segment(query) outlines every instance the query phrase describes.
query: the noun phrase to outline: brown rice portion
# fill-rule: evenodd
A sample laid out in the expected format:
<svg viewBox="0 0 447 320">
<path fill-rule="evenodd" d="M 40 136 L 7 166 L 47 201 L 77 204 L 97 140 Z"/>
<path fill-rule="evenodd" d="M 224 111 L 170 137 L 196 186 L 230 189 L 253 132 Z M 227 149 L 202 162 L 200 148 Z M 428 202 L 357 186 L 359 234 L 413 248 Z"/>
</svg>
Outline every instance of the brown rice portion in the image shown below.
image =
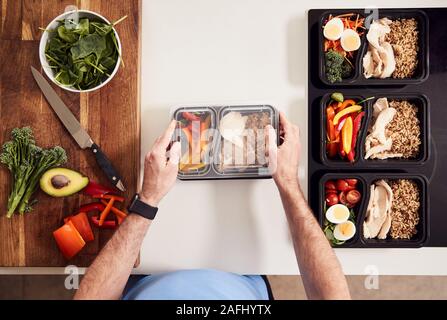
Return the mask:
<svg viewBox="0 0 447 320">
<path fill-rule="evenodd" d="M 406 100 L 393 100 L 388 104 L 397 111 L 393 119 L 387 127 L 388 134 L 386 135 L 392 137 L 392 147 L 389 153 L 398 154 L 402 154 L 404 159 L 415 158 L 419 155 L 421 143 L 421 131 L 419 119 L 417 115 L 418 111 L 418 107 Z"/>
<path fill-rule="evenodd" d="M 419 46 L 418 42 L 419 34 L 417 21 L 413 18 L 409 19 L 398 19 L 393 21 L 390 26 L 391 30 L 386 39 L 392 45 L 396 62 L 396 68 L 392 75 L 393 78 L 401 79 L 406 78 L 411 78 L 414 74 L 418 64 L 418 58 Z"/>
<path fill-rule="evenodd" d="M 420 191 L 416 182 L 406 179 L 400 179 L 391 181 L 390 185 L 393 192 L 393 198 L 391 210 L 391 223 L 390 236 L 394 239 L 409 239 L 417 233 L 417 226 L 420 220 L 419 212 L 420 210 Z"/>
</svg>

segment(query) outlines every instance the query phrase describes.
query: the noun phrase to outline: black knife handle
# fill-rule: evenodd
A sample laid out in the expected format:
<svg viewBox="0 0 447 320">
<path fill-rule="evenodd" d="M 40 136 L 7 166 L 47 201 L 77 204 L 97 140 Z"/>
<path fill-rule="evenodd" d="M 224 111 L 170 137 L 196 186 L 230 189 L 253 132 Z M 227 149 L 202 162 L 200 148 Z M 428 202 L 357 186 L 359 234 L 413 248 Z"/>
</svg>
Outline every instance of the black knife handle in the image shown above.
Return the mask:
<svg viewBox="0 0 447 320">
<path fill-rule="evenodd" d="M 122 183 L 122 178 L 121 177 L 113 166 L 111 162 L 103 152 L 97 144 L 93 143 L 90 149 L 92 149 L 91 150 L 95 156 L 97 162 L 112 184 L 116 187 L 118 183 Z"/>
</svg>

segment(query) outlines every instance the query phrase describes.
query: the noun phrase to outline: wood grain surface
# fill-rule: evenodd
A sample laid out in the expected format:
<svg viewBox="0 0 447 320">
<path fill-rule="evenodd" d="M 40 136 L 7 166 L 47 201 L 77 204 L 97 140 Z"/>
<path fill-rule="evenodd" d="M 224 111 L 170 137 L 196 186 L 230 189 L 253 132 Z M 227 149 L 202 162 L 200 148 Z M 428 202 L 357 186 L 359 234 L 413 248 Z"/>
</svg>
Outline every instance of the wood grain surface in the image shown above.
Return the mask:
<svg viewBox="0 0 447 320">
<path fill-rule="evenodd" d="M 0 0 L 0 144 L 9 139 L 10 132 L 14 127 L 32 126 L 38 145 L 45 147 L 60 145 L 66 150 L 69 160 L 65 166 L 79 171 L 93 180 L 108 184 L 107 179 L 99 168 L 89 150 L 81 150 L 65 129 L 43 97 L 31 74 L 30 65 L 40 69 L 38 49 L 41 32 L 38 27 L 44 27 L 69 5 L 75 5 L 79 8 L 98 12 L 112 21 L 127 15 L 127 19 L 116 27 L 122 43 L 124 64 L 111 82 L 101 89 L 89 94 L 78 94 L 69 92 L 53 86 L 96 143 L 98 143 L 123 177 L 127 191 L 125 195 L 128 200 L 135 192 L 138 182 L 140 158 L 140 116 L 139 96 L 141 0 Z M 39 190 L 36 195 L 38 201 L 33 212 L 20 216 L 16 214 L 10 219 L 5 217 L 7 199 L 11 186 L 9 171 L 1 165 L 0 173 L 0 266 L 54 267 L 68 264 L 61 255 L 51 233 L 62 225 L 64 216 L 71 214 L 81 205 L 92 202 L 91 198 L 81 195 L 76 195 L 60 199 L 51 198 Z M 111 235 L 111 231 L 95 230 L 95 240 L 87 245 L 80 254 L 69 263 L 82 267 L 88 266 Z"/>
</svg>

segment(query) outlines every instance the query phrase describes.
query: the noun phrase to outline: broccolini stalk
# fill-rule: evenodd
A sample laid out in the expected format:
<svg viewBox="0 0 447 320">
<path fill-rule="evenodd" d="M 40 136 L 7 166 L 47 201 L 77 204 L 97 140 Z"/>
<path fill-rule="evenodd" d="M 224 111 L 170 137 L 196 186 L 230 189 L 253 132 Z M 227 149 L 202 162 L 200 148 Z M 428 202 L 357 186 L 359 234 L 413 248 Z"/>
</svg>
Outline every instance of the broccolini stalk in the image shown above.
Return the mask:
<svg viewBox="0 0 447 320">
<path fill-rule="evenodd" d="M 12 140 L 5 143 L 2 148 L 2 152 L 0 155 L 0 162 L 6 165 L 11 172 L 12 183 L 11 192 L 8 201 L 7 217 L 10 218 L 16 210 L 18 206 L 22 207 L 21 203 L 23 202 L 23 212 L 29 208 L 29 200 L 32 194 L 35 190 L 40 177 L 48 168 L 62 164 L 66 161 L 65 151 L 59 147 L 54 148 L 50 150 L 43 150 L 36 146 L 32 129 L 28 127 L 22 128 L 14 128 L 11 133 Z"/>
<path fill-rule="evenodd" d="M 65 150 L 58 146 L 57 146 L 52 149 L 42 151 L 39 158 L 35 169 L 31 177 L 30 177 L 28 185 L 20 203 L 18 210 L 20 214 L 31 211 L 32 209 L 32 200 L 30 203 L 30 198 L 36 190 L 40 179 L 43 174 L 48 170 L 54 167 L 64 164 L 67 160 Z"/>
</svg>

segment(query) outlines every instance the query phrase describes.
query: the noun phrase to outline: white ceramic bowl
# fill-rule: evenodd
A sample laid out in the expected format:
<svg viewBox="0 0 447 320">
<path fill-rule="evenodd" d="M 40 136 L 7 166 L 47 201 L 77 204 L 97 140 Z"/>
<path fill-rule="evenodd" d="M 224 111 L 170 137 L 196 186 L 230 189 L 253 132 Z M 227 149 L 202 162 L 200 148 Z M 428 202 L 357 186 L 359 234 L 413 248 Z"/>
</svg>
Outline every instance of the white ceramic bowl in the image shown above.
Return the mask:
<svg viewBox="0 0 447 320">
<path fill-rule="evenodd" d="M 109 77 L 103 82 L 96 87 L 84 90 L 79 90 L 71 86 L 65 86 L 61 84 L 54 79 L 55 75 L 53 69 L 49 67 L 48 61 L 45 55 L 45 51 L 46 45 L 48 41 L 49 36 L 49 32 L 43 32 L 42 36 L 40 40 L 39 50 L 39 54 L 40 62 L 45 73 L 49 79 L 57 85 L 62 88 L 69 91 L 78 93 L 83 92 L 90 92 L 99 89 L 107 84 L 116 74 L 118 70 L 121 63 L 121 57 L 122 49 L 120 39 L 117 32 L 114 27 L 113 30 L 116 38 L 119 50 L 119 56 L 115 67 L 110 77 Z M 106 23 L 111 24 L 106 18 L 99 14 L 91 11 L 85 10 L 78 10 L 79 18 L 87 18 L 92 19 Z M 59 21 L 65 20 L 65 18 L 75 13 L 75 11 L 67 11 L 60 15 L 50 22 L 46 29 L 47 30 L 51 30 L 56 29 L 59 25 Z"/>
</svg>

